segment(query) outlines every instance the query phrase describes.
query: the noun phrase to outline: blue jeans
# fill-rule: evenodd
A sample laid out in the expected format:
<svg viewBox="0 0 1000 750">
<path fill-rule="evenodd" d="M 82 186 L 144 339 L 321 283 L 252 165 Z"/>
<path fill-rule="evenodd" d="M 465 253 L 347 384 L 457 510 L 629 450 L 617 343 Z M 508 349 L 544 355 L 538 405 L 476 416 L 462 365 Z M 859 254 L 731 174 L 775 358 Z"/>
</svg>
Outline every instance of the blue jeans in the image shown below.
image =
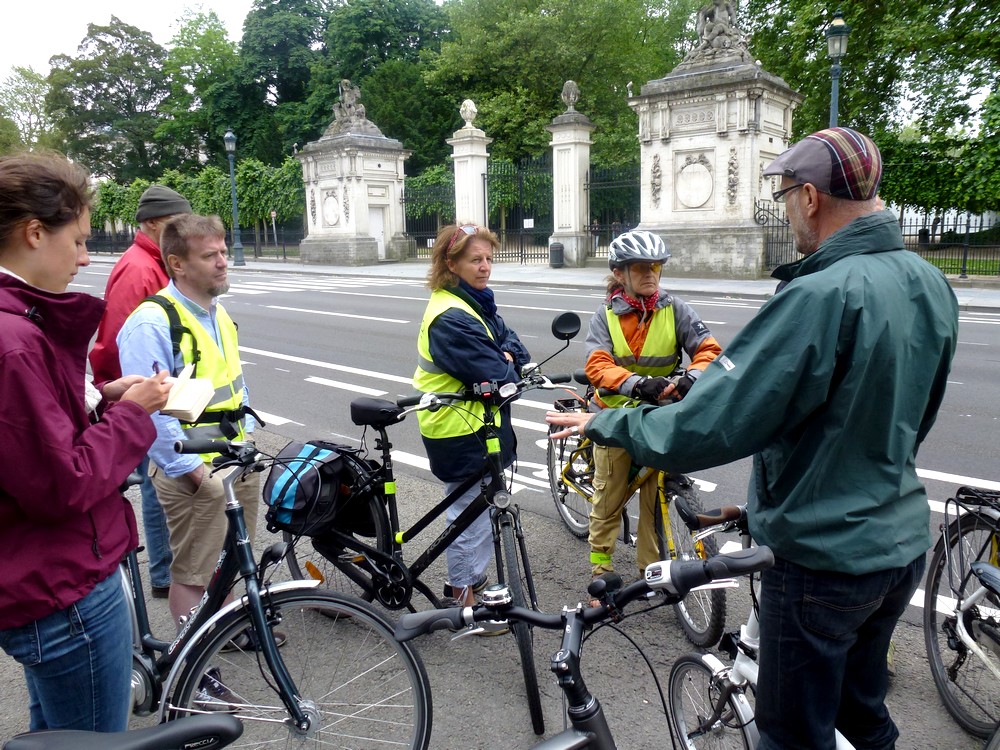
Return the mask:
<svg viewBox="0 0 1000 750">
<path fill-rule="evenodd" d="M 492 526 L 488 507 L 484 512 L 477 517 L 469 527 L 458 536 L 446 550 L 448 580 L 453 587 L 458 588 L 474 585 L 485 571 L 490 562 L 493 552 Z M 472 487 L 453 502 L 447 509 L 445 515 L 446 522 L 450 524 L 465 510 L 480 493 L 480 483 L 474 483 Z M 462 482 L 445 482 L 446 495 L 458 489 Z"/>
<path fill-rule="evenodd" d="M 137 469 L 144 478 L 140 486 L 141 498 L 141 510 L 150 574 L 150 585 L 159 588 L 168 587 L 171 582 L 170 567 L 172 555 L 169 545 L 169 534 L 164 514 L 157 498 L 156 492 L 148 473 L 149 458 L 145 456 Z"/>
<path fill-rule="evenodd" d="M 131 683 L 132 641 L 131 622 L 118 569 L 74 605 L 27 625 L 0 631 L 0 646 L 23 666 L 29 695 L 30 730 L 53 729 L 75 729 L 106 732 L 123 731 L 127 728 L 131 705 Z"/>
<path fill-rule="evenodd" d="M 778 558 L 773 569 L 763 572 L 760 593 L 761 640 L 755 714 L 760 735 L 759 750 L 834 750 L 836 726 L 859 750 L 892 750 L 899 734 L 884 703 L 888 683 L 886 659 L 892 633 L 922 577 L 926 558 L 922 555 L 907 566 L 858 576 L 810 570 Z"/>
</svg>

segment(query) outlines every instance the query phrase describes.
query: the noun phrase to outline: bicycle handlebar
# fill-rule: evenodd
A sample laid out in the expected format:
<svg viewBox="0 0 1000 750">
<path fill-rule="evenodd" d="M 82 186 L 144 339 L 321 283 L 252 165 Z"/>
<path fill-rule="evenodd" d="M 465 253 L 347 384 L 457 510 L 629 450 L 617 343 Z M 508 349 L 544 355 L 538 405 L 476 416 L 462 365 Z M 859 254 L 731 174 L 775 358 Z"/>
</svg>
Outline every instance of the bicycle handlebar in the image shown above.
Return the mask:
<svg viewBox="0 0 1000 750">
<path fill-rule="evenodd" d="M 590 595 L 601 595 L 602 605 L 595 607 L 577 606 L 577 615 L 586 624 L 592 624 L 611 617 L 630 603 L 653 591 L 663 591 L 678 602 L 696 587 L 715 581 L 755 573 L 772 567 L 774 563 L 773 553 L 766 545 L 715 556 L 706 560 L 679 560 L 658 562 L 647 566 L 644 579 L 634 582 L 623 588 L 600 578 L 590 585 L 600 584 Z M 510 620 L 521 621 L 544 629 L 555 630 L 564 628 L 565 613 L 551 614 L 509 605 L 490 605 L 480 604 L 473 607 L 455 607 L 404 614 L 398 620 L 395 631 L 396 638 L 402 642 L 441 629 L 460 630 L 463 626 L 488 620 Z"/>
<path fill-rule="evenodd" d="M 573 376 L 569 374 L 558 374 L 547 376 L 536 372 L 514 383 L 499 384 L 494 381 L 485 381 L 460 392 L 428 392 L 401 397 L 396 400 L 396 405 L 402 408 L 417 407 L 416 410 L 428 409 L 433 411 L 454 401 L 478 401 L 496 403 L 505 401 L 525 391 L 537 388 L 547 388 L 554 384 L 572 382 Z"/>
<path fill-rule="evenodd" d="M 220 453 L 228 453 L 232 443 L 222 440 L 217 440 L 206 438 L 195 438 L 187 440 L 179 440 L 174 442 L 174 448 L 175 452 L 183 454 Z"/>
</svg>

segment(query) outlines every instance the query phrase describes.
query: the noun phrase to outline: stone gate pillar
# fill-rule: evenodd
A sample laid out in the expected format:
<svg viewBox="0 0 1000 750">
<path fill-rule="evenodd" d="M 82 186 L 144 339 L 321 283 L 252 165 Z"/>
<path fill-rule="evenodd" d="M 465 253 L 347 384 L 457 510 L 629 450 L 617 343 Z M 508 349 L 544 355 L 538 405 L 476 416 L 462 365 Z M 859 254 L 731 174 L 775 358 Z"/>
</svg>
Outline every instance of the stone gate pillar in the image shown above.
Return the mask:
<svg viewBox="0 0 1000 750">
<path fill-rule="evenodd" d="M 553 181 L 553 234 L 549 239 L 550 244 L 558 242 L 564 246 L 564 264 L 571 267 L 583 267 L 586 262 L 588 247 L 594 242 L 588 230 L 589 212 L 586 185 L 590 159 L 591 134 L 596 128 L 585 115 L 575 110 L 575 104 L 579 97 L 579 88 L 574 81 L 566 81 L 561 96 L 568 109 L 556 118 L 546 128 L 551 134 Z"/>
<path fill-rule="evenodd" d="M 698 12 L 699 43 L 671 73 L 642 86 L 640 95 L 629 99 L 629 105 L 638 113 L 641 156 L 641 228 L 661 234 L 671 247 L 670 274 L 759 278 L 764 266 L 764 234 L 753 218 L 755 198 L 770 198 L 771 179 L 762 177 L 763 167 L 785 149 L 791 132 L 792 112 L 803 99 L 781 79 L 763 70 L 750 56 L 744 34 L 736 26 L 734 3 L 717 0 Z"/>
<path fill-rule="evenodd" d="M 473 122 L 477 114 L 477 109 L 472 99 L 465 99 L 459 111 L 466 124 L 452 135 L 446 142 L 452 146 L 455 178 L 455 217 L 458 224 L 469 223 L 487 227 L 486 190 L 485 179 L 488 157 L 487 146 L 493 141 L 481 130 L 473 126 Z"/>
<path fill-rule="evenodd" d="M 414 241 L 406 237 L 402 201 L 404 178 L 404 161 L 410 154 L 399 141 L 385 137 L 365 115 L 358 88 L 345 79 L 340 84 L 341 99 L 334 107 L 334 120 L 319 140 L 306 145 L 296 156 L 302 165 L 306 196 L 306 221 L 308 235 L 300 245 L 301 262 L 306 263 L 344 265 L 371 265 L 381 261 L 400 260 L 416 253 Z"/>
</svg>

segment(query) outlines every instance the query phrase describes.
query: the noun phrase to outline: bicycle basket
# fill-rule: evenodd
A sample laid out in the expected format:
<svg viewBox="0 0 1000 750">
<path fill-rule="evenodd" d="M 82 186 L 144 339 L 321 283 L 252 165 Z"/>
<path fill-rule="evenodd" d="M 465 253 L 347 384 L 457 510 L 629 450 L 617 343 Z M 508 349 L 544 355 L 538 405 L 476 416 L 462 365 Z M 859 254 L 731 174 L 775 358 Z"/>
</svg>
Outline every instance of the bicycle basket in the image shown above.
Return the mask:
<svg viewBox="0 0 1000 750">
<path fill-rule="evenodd" d="M 368 465 L 357 456 L 357 449 L 322 441 L 311 441 L 306 443 L 290 442 L 277 455 L 263 487 L 263 499 L 267 508 L 265 518 L 269 532 L 284 531 L 303 536 L 316 536 L 332 526 L 366 536 L 374 536 L 375 528 L 366 498 L 375 490 L 375 481 Z"/>
</svg>

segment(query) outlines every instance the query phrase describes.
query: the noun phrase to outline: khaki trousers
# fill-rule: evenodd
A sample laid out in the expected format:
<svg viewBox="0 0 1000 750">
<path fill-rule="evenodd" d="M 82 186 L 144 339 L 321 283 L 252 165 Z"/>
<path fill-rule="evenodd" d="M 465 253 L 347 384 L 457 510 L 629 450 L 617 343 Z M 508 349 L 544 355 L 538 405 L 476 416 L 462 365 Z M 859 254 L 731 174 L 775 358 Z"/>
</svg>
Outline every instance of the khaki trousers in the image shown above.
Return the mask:
<svg viewBox="0 0 1000 750">
<path fill-rule="evenodd" d="M 593 445 L 595 470 L 594 485 L 595 490 L 589 521 L 590 562 L 594 576 L 613 570 L 612 557 L 621 525 L 621 514 L 629 498 L 627 492 L 632 461 L 628 453 L 622 448 Z M 640 487 L 640 509 L 637 533 L 637 560 L 640 571 L 659 558 L 654 524 L 657 495 L 657 472 L 651 472 L 646 480 Z"/>
</svg>

